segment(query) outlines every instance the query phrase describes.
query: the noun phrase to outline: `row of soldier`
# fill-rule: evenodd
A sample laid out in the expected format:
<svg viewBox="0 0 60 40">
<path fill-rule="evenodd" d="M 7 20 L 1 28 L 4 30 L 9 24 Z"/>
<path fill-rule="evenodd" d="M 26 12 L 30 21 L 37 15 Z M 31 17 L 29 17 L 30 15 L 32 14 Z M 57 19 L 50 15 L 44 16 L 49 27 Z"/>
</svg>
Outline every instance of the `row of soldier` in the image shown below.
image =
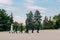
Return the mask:
<svg viewBox="0 0 60 40">
<path fill-rule="evenodd" d="M 18 29 L 17 25 L 14 29 L 13 25 L 12 23 L 9 33 L 17 33 Z M 26 29 L 25 33 L 29 33 L 29 30 L 32 30 L 32 34 L 34 31 L 34 26 L 31 25 L 31 26 L 26 25 Z M 23 33 L 23 27 L 22 23 L 21 23 L 19 32 Z M 37 30 L 37 33 L 39 33 L 39 27 Z M 31 27 L 32 27 L 32 28 L 31 29 Z"/>
<path fill-rule="evenodd" d="M 15 33 L 16 32 L 17 34 L 18 28 L 17 26 L 14 27 L 12 23 L 10 29 L 9 33 Z M 21 34 L 23 31 L 23 26 L 21 22 L 20 29 Z"/>
</svg>

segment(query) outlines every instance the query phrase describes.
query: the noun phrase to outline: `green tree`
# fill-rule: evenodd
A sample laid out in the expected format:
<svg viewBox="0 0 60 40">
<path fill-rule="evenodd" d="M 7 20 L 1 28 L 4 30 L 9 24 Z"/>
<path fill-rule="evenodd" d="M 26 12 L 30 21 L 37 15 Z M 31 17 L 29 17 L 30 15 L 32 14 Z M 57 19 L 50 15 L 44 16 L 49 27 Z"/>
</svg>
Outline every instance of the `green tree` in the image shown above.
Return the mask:
<svg viewBox="0 0 60 40">
<path fill-rule="evenodd" d="M 56 25 L 55 29 L 59 29 L 60 27 L 60 20 L 59 18 L 56 22 L 55 27 Z"/>
<path fill-rule="evenodd" d="M 48 21 L 48 25 L 49 29 L 54 29 L 53 25 L 53 21 L 51 20 L 51 16 Z"/>
<path fill-rule="evenodd" d="M 12 30 L 10 29 L 12 24 L 13 24 L 13 14 L 11 12 L 10 19 L 10 25 L 9 30 Z"/>
<path fill-rule="evenodd" d="M 13 25 L 14 23 L 13 28 L 15 33 L 16 32 L 17 33 L 19 25 L 20 26 L 18 22 L 14 22 Z"/>
<path fill-rule="evenodd" d="M 9 30 L 10 26 L 10 17 L 6 12 L 4 9 L 0 9 L 0 31 L 4 31 Z"/>
<path fill-rule="evenodd" d="M 27 33 L 29 29 L 30 31 L 32 28 L 32 33 L 33 31 L 33 24 L 32 26 L 33 20 L 33 14 L 31 10 L 27 15 L 26 23 L 26 27 L 27 31 L 26 29 Z"/>
<path fill-rule="evenodd" d="M 60 19 L 60 12 L 59 14 L 54 16 L 53 19 L 56 20 Z"/>
<path fill-rule="evenodd" d="M 13 14 L 11 12 L 11 18 L 10 21 L 12 25 L 13 22 Z"/>
<path fill-rule="evenodd" d="M 20 32 L 23 33 L 23 26 L 21 22 L 20 27 Z"/>
<path fill-rule="evenodd" d="M 48 29 L 48 17 L 46 15 L 43 21 L 43 27 L 41 28 L 45 29 Z"/>
<path fill-rule="evenodd" d="M 39 11 L 37 10 L 36 9 L 34 16 L 35 25 L 38 33 L 39 33 L 39 29 L 41 28 L 41 19 L 42 21 L 41 17 L 43 16 L 41 16 Z"/>
<path fill-rule="evenodd" d="M 57 29 L 60 28 L 60 14 L 57 14 L 59 15 L 55 15 L 53 18 L 54 22 L 54 26 L 56 30 Z"/>
</svg>

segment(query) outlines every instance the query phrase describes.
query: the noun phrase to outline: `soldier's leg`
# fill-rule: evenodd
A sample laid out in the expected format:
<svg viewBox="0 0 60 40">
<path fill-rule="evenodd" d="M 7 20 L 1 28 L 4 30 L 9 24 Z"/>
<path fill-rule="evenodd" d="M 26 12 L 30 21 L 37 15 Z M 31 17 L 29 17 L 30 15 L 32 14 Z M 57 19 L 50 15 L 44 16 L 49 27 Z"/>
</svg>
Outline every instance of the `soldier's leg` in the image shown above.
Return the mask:
<svg viewBox="0 0 60 40">
<path fill-rule="evenodd" d="M 39 33 L 39 27 L 37 27 L 37 33 Z"/>
<path fill-rule="evenodd" d="M 17 29 L 15 29 L 15 33 L 17 33 Z"/>
<path fill-rule="evenodd" d="M 33 29 L 32 32 L 33 34 Z"/>
<path fill-rule="evenodd" d="M 34 28 L 32 28 L 32 34 L 34 32 Z"/>
<path fill-rule="evenodd" d="M 24 30 L 20 29 L 20 33 L 23 33 L 23 31 Z"/>
</svg>

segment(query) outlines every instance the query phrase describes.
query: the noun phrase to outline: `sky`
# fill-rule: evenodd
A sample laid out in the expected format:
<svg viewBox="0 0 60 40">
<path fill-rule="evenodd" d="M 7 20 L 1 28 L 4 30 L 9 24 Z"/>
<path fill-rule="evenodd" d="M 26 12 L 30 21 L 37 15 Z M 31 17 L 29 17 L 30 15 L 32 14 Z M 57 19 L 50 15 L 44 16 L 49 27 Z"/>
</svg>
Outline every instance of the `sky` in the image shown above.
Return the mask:
<svg viewBox="0 0 60 40">
<path fill-rule="evenodd" d="M 39 10 L 42 16 L 42 18 L 43 20 L 45 16 L 51 17 L 50 16 L 52 17 L 57 14 L 60 13 L 60 0 L 0 0 L 0 9 L 5 9 L 9 15 L 12 13 L 13 13 L 14 19 L 13 17 L 14 21 L 16 21 L 20 23 L 25 23 L 26 18 L 26 14 L 30 12 L 28 11 L 32 11 L 33 13 L 37 10 Z"/>
</svg>

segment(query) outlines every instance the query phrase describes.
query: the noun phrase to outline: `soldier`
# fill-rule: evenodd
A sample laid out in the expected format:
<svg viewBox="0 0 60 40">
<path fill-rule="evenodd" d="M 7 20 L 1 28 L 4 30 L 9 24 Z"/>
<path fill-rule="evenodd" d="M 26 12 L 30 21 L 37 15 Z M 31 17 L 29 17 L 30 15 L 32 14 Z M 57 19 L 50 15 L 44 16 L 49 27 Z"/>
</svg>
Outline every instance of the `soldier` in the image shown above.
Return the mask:
<svg viewBox="0 0 60 40">
<path fill-rule="evenodd" d="M 13 24 L 11 24 L 10 30 L 9 34 L 10 32 L 13 33 Z"/>
<path fill-rule="evenodd" d="M 39 21 L 36 22 L 38 22 L 37 29 L 37 33 L 39 33 L 40 26 L 41 26 Z"/>
<path fill-rule="evenodd" d="M 32 31 L 33 34 L 34 30 L 34 23 L 32 22 L 30 26 L 30 28 Z"/>
<path fill-rule="evenodd" d="M 20 29 L 21 27 L 20 32 L 23 33 L 23 26 L 21 22 Z"/>
<path fill-rule="evenodd" d="M 16 26 L 15 31 L 17 34 L 17 30 L 18 26 Z"/>
<path fill-rule="evenodd" d="M 39 32 L 40 26 L 40 22 L 38 21 L 36 21 L 35 24 L 37 31 L 38 34 Z"/>
<path fill-rule="evenodd" d="M 26 25 L 26 31 L 24 32 L 29 33 L 29 27 L 30 26 Z"/>
<path fill-rule="evenodd" d="M 26 19 L 26 31 L 24 32 L 29 33 L 29 26 L 28 19 Z"/>
</svg>

